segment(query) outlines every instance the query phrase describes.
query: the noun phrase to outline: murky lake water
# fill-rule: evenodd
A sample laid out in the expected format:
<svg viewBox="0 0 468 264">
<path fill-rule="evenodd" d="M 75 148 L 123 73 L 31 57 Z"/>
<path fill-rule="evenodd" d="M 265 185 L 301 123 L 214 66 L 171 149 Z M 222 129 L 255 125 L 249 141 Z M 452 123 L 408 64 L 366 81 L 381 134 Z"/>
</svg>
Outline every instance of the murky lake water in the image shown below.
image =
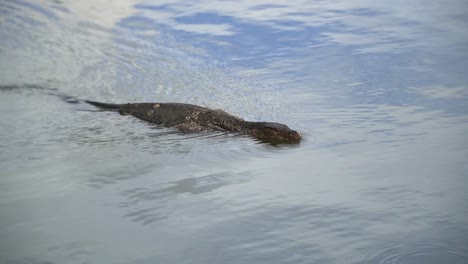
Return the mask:
<svg viewBox="0 0 468 264">
<path fill-rule="evenodd" d="M 0 259 L 1 263 L 468 263 L 468 69 L 468 5 L 465 0 L 435 1 L 222 1 L 34 1 L 0 1 Z M 96 111 L 93 106 L 64 100 L 67 96 L 109 102 L 183 102 L 221 109 L 249 120 L 281 121 L 305 135 L 302 144 L 276 147 L 259 143 L 247 137 L 219 133 L 181 134 L 173 130 L 156 128 L 128 116 Z"/>
</svg>

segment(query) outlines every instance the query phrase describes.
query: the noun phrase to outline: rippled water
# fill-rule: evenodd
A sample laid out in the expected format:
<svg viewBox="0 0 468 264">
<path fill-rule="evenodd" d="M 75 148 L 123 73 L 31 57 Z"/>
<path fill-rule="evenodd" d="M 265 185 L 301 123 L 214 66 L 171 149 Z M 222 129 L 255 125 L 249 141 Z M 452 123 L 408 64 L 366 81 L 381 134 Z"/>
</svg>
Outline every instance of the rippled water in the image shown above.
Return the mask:
<svg viewBox="0 0 468 264">
<path fill-rule="evenodd" d="M 0 6 L 0 263 L 468 263 L 468 139 L 468 79 L 466 63 L 468 56 L 468 5 L 464 0 L 436 1 L 197 1 L 29 1 L 1 0 Z M 73 98 L 110 102 L 183 102 L 221 109 L 246 119 L 282 122 L 304 134 L 304 141 L 298 145 L 271 146 L 243 136 L 219 133 L 185 134 L 152 126 L 131 117 L 98 110 Z"/>
</svg>

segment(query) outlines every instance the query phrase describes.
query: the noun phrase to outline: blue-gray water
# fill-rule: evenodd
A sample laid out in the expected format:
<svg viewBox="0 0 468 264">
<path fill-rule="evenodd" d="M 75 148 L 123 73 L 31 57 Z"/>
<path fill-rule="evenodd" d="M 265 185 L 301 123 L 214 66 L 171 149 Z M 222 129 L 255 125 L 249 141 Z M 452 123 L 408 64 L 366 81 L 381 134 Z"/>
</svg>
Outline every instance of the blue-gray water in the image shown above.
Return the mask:
<svg viewBox="0 0 468 264">
<path fill-rule="evenodd" d="M 26 1 L 2 0 L 0 10 L 0 263 L 468 263 L 468 14 L 468 3 L 462 0 L 358 1 L 166 1 L 123 0 L 113 1 Z M 284 123 L 304 134 L 304 141 L 298 145 L 273 147 L 242 136 L 215 133 L 181 134 L 169 129 L 156 128 L 130 117 L 110 112 L 99 112 L 87 104 L 66 102 L 66 96 L 110 102 L 183 102 L 218 108 L 249 120 L 264 120 Z"/>
</svg>

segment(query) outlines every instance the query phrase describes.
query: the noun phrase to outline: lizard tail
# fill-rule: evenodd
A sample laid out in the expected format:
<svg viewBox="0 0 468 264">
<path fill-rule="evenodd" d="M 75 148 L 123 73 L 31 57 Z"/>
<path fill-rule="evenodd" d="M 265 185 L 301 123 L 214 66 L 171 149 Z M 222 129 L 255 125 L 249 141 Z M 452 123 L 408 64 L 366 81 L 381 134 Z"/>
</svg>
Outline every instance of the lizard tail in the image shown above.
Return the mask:
<svg viewBox="0 0 468 264">
<path fill-rule="evenodd" d="M 108 109 L 112 109 L 117 110 L 121 108 L 123 106 L 120 104 L 115 104 L 103 103 L 94 101 L 84 100 L 86 102 L 92 105 L 96 106 L 100 108 Z"/>
</svg>

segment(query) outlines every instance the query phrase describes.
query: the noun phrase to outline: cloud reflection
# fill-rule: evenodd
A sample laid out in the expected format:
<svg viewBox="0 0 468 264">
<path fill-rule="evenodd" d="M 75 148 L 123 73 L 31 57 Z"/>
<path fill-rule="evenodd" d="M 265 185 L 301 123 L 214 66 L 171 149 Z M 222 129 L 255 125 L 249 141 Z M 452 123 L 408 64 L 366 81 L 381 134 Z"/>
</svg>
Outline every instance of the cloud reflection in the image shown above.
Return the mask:
<svg viewBox="0 0 468 264">
<path fill-rule="evenodd" d="M 429 98 L 438 99 L 446 98 L 459 99 L 463 98 L 466 99 L 468 98 L 468 86 L 439 86 L 441 85 L 437 86 L 411 88 L 411 91 Z"/>
<path fill-rule="evenodd" d="M 363 45 L 357 51 L 362 53 L 390 51 L 397 51 L 409 46 L 422 48 L 433 45 L 447 45 L 451 46 L 466 44 L 467 33 L 462 29 L 468 26 L 464 11 L 468 6 L 463 1 L 453 0 L 440 3 L 417 0 L 409 2 L 365 1 L 284 1 L 271 5 L 271 1 L 204 1 L 192 2 L 168 0 L 164 1 L 145 1 L 136 7 L 140 10 L 140 15 L 147 16 L 175 30 L 180 30 L 197 34 L 207 34 L 215 36 L 228 36 L 233 35 L 251 25 L 261 25 L 269 27 L 275 31 L 300 31 L 306 29 L 304 41 L 321 39 L 322 43 L 344 45 Z M 309 33 L 315 31 L 314 36 Z"/>
</svg>

